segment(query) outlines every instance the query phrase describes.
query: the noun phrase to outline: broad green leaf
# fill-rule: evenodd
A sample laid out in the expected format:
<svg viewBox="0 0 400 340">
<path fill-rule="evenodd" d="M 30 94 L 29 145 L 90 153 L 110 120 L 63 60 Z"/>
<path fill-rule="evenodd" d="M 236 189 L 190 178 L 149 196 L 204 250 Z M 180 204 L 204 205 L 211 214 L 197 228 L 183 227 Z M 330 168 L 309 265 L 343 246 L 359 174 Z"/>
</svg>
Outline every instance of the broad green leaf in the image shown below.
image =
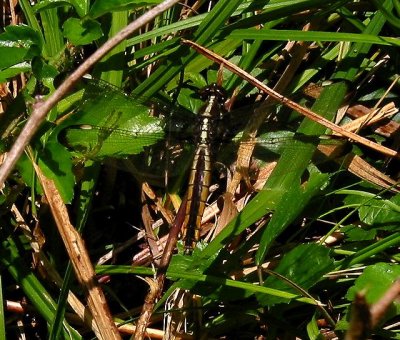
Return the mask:
<svg viewBox="0 0 400 340">
<path fill-rule="evenodd" d="M 65 203 L 70 203 L 73 197 L 74 184 L 75 184 L 74 176 L 72 172 L 72 162 L 70 153 L 61 145 L 53 140 L 51 140 L 46 145 L 45 149 L 41 151 L 38 157 L 37 162 L 41 170 L 42 170 L 46 177 L 53 180 Z M 39 194 L 43 193 L 42 187 L 38 181 L 34 180 L 35 176 L 35 172 L 30 159 L 25 155 L 20 158 L 17 164 L 18 170 L 26 184 L 30 187 L 35 186 L 34 190 Z"/>
<path fill-rule="evenodd" d="M 37 194 L 43 194 L 43 190 L 39 182 L 35 180 L 35 172 L 31 162 L 27 155 L 23 154 L 19 160 L 16 165 L 16 167 L 24 182 L 27 186 L 35 190 Z M 34 188 L 32 187 L 35 186 Z"/>
<path fill-rule="evenodd" d="M 86 4 L 88 0 L 43 0 L 33 6 L 34 11 L 39 12 L 45 10 L 59 7 L 64 6 L 71 6 L 75 9 L 79 16 L 79 17 L 83 17 L 86 13 Z"/>
<path fill-rule="evenodd" d="M 346 235 L 346 240 L 351 242 L 358 241 L 365 241 L 372 240 L 376 237 L 377 233 L 377 229 L 373 229 L 367 230 L 361 226 L 353 225 L 348 225 L 350 226 L 345 226 L 339 230 Z"/>
<path fill-rule="evenodd" d="M 38 12 L 55 8 L 63 6 L 73 6 L 79 17 L 83 17 L 86 14 L 87 10 L 87 1 L 89 0 L 43 0 L 33 6 L 34 12 Z"/>
<path fill-rule="evenodd" d="M 368 224 L 373 225 L 373 224 L 380 225 L 385 225 L 392 224 L 399 225 L 400 217 L 400 195 L 397 195 L 388 201 L 378 199 L 374 199 L 371 203 L 367 203 L 362 205 L 359 210 L 359 216 L 362 221 Z"/>
<path fill-rule="evenodd" d="M 198 98 L 196 98 L 192 97 L 193 93 L 190 89 L 186 88 L 182 88 L 179 93 L 178 100 L 179 105 L 186 108 L 187 109 L 192 112 L 198 112 L 200 108 L 200 107 L 205 103 Z"/>
<path fill-rule="evenodd" d="M 43 82 L 43 84 L 49 88 L 50 92 L 52 92 L 55 90 L 54 85 L 54 81 L 55 77 L 59 74 L 58 70 L 53 66 L 46 63 L 41 59 L 37 58 L 36 57 L 33 61 L 32 66 L 32 70 L 35 76 L 38 80 Z"/>
<path fill-rule="evenodd" d="M 330 250 L 325 247 L 315 244 L 304 244 L 298 246 L 286 254 L 274 271 L 301 288 L 303 290 L 307 290 L 320 281 L 323 276 L 334 268 L 333 259 L 329 257 Z M 292 286 L 287 282 L 281 279 L 271 275 L 265 280 L 264 285 L 266 287 L 301 295 L 301 291 Z M 278 303 L 287 303 L 291 301 L 284 298 L 267 296 L 261 294 L 257 294 L 257 298 L 260 303 L 265 306 L 271 306 Z"/>
<path fill-rule="evenodd" d="M 43 0 L 33 6 L 33 10 L 36 12 L 38 12 L 49 9 L 64 6 L 73 6 L 72 2 L 67 0 Z"/>
<path fill-rule="evenodd" d="M 400 217 L 400 194 L 397 195 L 388 200 L 383 199 L 367 192 L 355 191 L 347 191 L 351 194 L 345 198 L 345 204 L 359 204 L 360 206 L 358 212 L 360 220 L 364 223 L 371 226 L 375 225 L 388 227 L 390 225 L 398 226 Z"/>
<path fill-rule="evenodd" d="M 349 301 L 353 301 L 356 293 L 363 291 L 364 292 L 367 303 L 371 304 L 377 302 L 383 295 L 387 290 L 400 276 L 400 265 L 395 264 L 383 263 L 376 263 L 376 264 L 366 267 L 364 271 L 356 280 L 354 285 L 347 291 L 346 297 Z"/>
<path fill-rule="evenodd" d="M 315 314 L 307 325 L 307 334 L 309 339 L 312 340 L 324 340 L 325 338 L 320 332 L 317 322 L 316 317 L 316 315 Z"/>
<path fill-rule="evenodd" d="M 22 73 L 27 72 L 31 69 L 31 67 L 30 63 L 26 62 L 22 62 L 17 64 L 16 64 L 6 68 L 4 70 L 0 70 L 0 83 L 4 82 L 8 79 L 18 75 Z M 0 48 L 0 59 L 1 57 L 1 46 Z"/>
<path fill-rule="evenodd" d="M 94 20 L 89 18 L 81 19 L 74 18 L 70 18 L 65 22 L 63 26 L 64 32 L 64 36 L 69 39 L 72 44 L 79 46 L 88 44 L 98 39 L 103 36 L 103 34 L 100 23 Z"/>
</svg>

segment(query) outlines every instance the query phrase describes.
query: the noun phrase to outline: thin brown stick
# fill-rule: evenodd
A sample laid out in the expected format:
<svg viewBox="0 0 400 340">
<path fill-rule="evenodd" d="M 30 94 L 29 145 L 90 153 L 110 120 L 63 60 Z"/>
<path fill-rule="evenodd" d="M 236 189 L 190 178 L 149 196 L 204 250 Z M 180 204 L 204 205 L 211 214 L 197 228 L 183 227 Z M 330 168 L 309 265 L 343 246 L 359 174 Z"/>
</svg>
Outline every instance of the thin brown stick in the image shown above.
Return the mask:
<svg viewBox="0 0 400 340">
<path fill-rule="evenodd" d="M 161 13 L 180 1 L 178 0 L 166 0 L 147 12 L 123 29 L 113 37 L 111 38 L 97 50 L 64 81 L 59 87 L 46 101 L 35 107 L 31 115 L 17 139 L 8 154 L 6 160 L 0 168 L 0 187 L 2 187 L 7 177 L 14 167 L 19 158 L 45 118 L 47 114 L 75 85 L 90 69 L 112 49 L 138 29 L 148 23 Z"/>
<path fill-rule="evenodd" d="M 291 54 L 292 58 L 272 90 L 282 94 L 290 83 L 304 58 L 310 44 L 305 42 L 300 42 L 295 44 L 289 42 L 285 48 L 286 52 L 287 53 Z M 256 144 L 251 142 L 249 143 L 241 143 L 238 150 L 235 171 L 233 178 L 226 191 L 234 195 L 234 194 L 244 175 L 246 182 L 248 177 L 246 173 L 250 165 L 251 158 Z M 270 95 L 265 101 L 261 103 L 260 107 L 256 108 L 243 134 L 243 140 L 247 140 L 252 141 L 256 136 L 259 128 L 266 118 L 272 111 L 274 100 Z M 308 31 L 311 27 L 310 23 L 303 28 Z M 247 184 L 250 188 L 250 183 Z"/>
<path fill-rule="evenodd" d="M 159 269 L 159 273 L 164 272 L 165 273 L 168 267 L 174 250 L 177 242 L 179 233 L 180 233 L 183 222 L 185 217 L 187 201 L 187 197 L 185 197 L 182 202 L 174 221 L 170 229 L 167 241 L 160 262 Z"/>
<path fill-rule="evenodd" d="M 308 118 L 328 128 L 349 139 L 386 155 L 393 157 L 400 158 L 400 154 L 392 149 L 385 147 L 344 129 L 321 116 L 291 100 L 270 88 L 254 77 L 234 64 L 202 46 L 188 40 L 182 40 L 182 43 L 188 45 L 209 59 L 222 65 L 229 70 L 244 79 L 282 104 L 298 112 Z"/>
<path fill-rule="evenodd" d="M 184 219 L 186 210 L 187 199 L 185 198 L 182 202 L 174 221 L 171 226 L 166 244 L 162 256 L 155 281 L 155 287 L 153 283 L 145 299 L 145 303 L 142 310 L 141 315 L 138 321 L 135 336 L 136 340 L 144 339 L 146 329 L 153 311 L 156 299 L 159 298 L 162 292 L 166 276 L 166 272 L 172 256 Z"/>
<path fill-rule="evenodd" d="M 140 318 L 138 321 L 135 332 L 135 339 L 137 340 L 144 339 L 146 333 L 147 326 L 151 316 L 154 308 L 154 304 L 157 297 L 159 291 L 156 280 L 149 278 L 145 278 L 144 280 L 149 286 L 149 291 L 145 298 L 144 304 L 141 313 Z"/>
</svg>

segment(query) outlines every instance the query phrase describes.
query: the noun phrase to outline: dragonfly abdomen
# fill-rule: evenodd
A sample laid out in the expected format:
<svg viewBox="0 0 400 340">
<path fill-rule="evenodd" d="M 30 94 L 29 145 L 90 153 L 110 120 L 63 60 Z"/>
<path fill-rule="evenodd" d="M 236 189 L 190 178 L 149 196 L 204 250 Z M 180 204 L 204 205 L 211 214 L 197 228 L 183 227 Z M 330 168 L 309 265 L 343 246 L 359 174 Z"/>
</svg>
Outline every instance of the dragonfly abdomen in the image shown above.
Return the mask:
<svg viewBox="0 0 400 340">
<path fill-rule="evenodd" d="M 209 146 L 203 146 L 198 148 L 195 155 L 191 170 L 188 188 L 188 197 L 186 209 L 186 216 L 185 216 L 183 233 L 185 253 L 190 254 L 198 241 L 200 237 L 201 221 L 205 208 L 211 182 L 211 163 Z"/>
<path fill-rule="evenodd" d="M 199 119 L 196 131 L 196 150 L 193 162 L 191 168 L 190 178 L 188 188 L 187 199 L 186 214 L 183 226 L 183 234 L 185 254 L 190 254 L 198 241 L 200 237 L 201 221 L 204 211 L 211 181 L 211 173 L 212 169 L 211 158 L 211 147 L 218 124 L 217 123 L 220 118 L 222 113 L 224 101 L 224 90 L 216 84 L 212 84 L 201 92 L 207 99 L 206 104 L 199 110 Z"/>
</svg>

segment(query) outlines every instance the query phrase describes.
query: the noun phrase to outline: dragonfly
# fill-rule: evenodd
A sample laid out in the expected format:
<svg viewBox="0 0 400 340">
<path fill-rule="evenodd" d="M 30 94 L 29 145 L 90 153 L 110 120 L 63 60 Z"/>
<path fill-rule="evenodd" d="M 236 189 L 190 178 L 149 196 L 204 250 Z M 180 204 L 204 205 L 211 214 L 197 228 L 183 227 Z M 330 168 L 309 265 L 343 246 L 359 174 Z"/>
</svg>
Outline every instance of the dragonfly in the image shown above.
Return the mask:
<svg viewBox="0 0 400 340">
<path fill-rule="evenodd" d="M 216 132 L 218 124 L 218 120 L 222 120 L 222 114 L 224 110 L 224 104 L 226 97 L 225 91 L 221 87 L 216 84 L 212 84 L 201 91 L 201 95 L 206 101 L 202 108 L 199 110 L 196 133 L 196 150 L 190 172 L 190 177 L 188 187 L 186 212 L 185 219 L 183 223 L 183 234 L 185 254 L 191 254 L 195 245 L 199 241 L 200 235 L 201 221 L 205 208 L 206 202 L 209 192 L 209 188 L 211 184 L 211 172 L 212 170 L 211 159 L 213 136 Z"/>
<path fill-rule="evenodd" d="M 101 160 L 108 157 L 123 158 L 138 154 L 150 147 L 164 141 L 170 134 L 177 139 L 183 135 L 184 139 L 194 137 L 195 152 L 191 163 L 187 194 L 187 202 L 182 235 L 185 254 L 191 254 L 200 237 L 201 223 L 211 183 L 212 159 L 216 159 L 214 147 L 219 149 L 224 148 L 225 140 L 233 141 L 236 145 L 240 138 L 237 131 L 221 130 L 232 121 L 233 113 L 227 113 L 224 106 L 225 100 L 227 96 L 224 89 L 218 85 L 214 84 L 209 85 L 199 92 L 203 103 L 196 118 L 189 110 L 180 109 L 179 113 L 168 117 L 165 113 L 158 116 L 148 114 L 158 110 L 165 111 L 164 104 L 156 104 L 130 97 L 125 94 L 119 89 L 104 82 L 96 81 L 88 81 L 76 97 L 70 97 L 65 103 L 77 104 L 73 114 L 65 117 L 59 123 L 53 134 L 57 138 L 80 159 L 94 159 Z M 294 138 L 307 143 L 318 144 L 322 142 L 338 145 L 338 141 L 327 138 L 323 140 L 320 136 L 301 136 L 289 131 L 272 132 L 263 133 L 255 142 L 269 157 L 294 144 Z M 187 120 L 181 122 L 177 117 L 182 119 L 184 115 Z M 244 123 L 242 118 L 239 123 Z M 174 106 L 170 109 L 174 112 Z"/>
</svg>

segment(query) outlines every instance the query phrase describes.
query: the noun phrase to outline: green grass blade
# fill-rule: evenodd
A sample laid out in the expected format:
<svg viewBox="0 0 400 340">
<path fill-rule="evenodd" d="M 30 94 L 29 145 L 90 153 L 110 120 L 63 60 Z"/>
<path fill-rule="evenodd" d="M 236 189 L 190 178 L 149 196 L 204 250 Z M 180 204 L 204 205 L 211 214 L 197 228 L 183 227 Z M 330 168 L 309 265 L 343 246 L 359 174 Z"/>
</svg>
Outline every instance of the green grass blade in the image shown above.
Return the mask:
<svg viewBox="0 0 400 340">
<path fill-rule="evenodd" d="M 371 42 L 357 42 L 352 45 L 343 62 L 339 64 L 339 68 L 333 78 L 340 79 L 345 79 L 352 82 L 356 79 L 357 75 L 359 72 L 364 58 L 368 52 L 371 48 Z M 381 12 L 376 12 L 367 26 L 363 32 L 363 34 L 372 35 L 378 35 L 381 31 L 386 21 L 384 17 Z M 385 8 L 392 8 L 392 1 L 388 0 L 384 4 Z"/>
<path fill-rule="evenodd" d="M 135 89 L 134 94 L 135 95 L 147 97 L 151 97 L 176 76 L 180 73 L 183 67 L 196 56 L 196 52 L 191 50 L 186 46 L 181 46 L 169 60 L 174 60 L 172 61 L 160 66 L 152 75 Z M 198 43 L 204 44 L 214 36 L 242 1 L 238 0 L 233 1 L 223 0 L 218 2 L 212 10 L 206 17 L 195 33 L 194 35 Z"/>
<path fill-rule="evenodd" d="M 97 67 L 95 72 L 101 71 L 102 67 L 106 67 L 107 71 L 103 72 L 99 78 L 115 86 L 120 87 L 122 86 L 123 74 L 123 70 L 125 63 L 125 58 L 124 54 L 126 47 L 126 41 L 119 44 L 105 56 Z M 116 34 L 124 27 L 128 24 L 128 12 L 124 11 L 120 11 L 118 12 L 113 12 L 112 17 L 110 30 L 108 36 L 109 39 Z"/>
<path fill-rule="evenodd" d="M 384 16 L 385 20 L 387 21 L 393 26 L 399 30 L 400 26 L 399 18 L 395 16 L 391 13 L 391 8 L 392 10 L 393 3 L 388 6 L 388 2 L 384 2 L 376 0 L 371 0 L 372 3 L 378 8 L 380 13 Z"/>
<path fill-rule="evenodd" d="M 274 200 L 276 204 L 272 219 L 266 228 L 261 239 L 259 249 L 256 256 L 256 263 L 259 264 L 263 262 L 268 250 L 272 243 L 280 234 L 298 215 L 312 197 L 318 193 L 319 187 L 325 181 L 324 177 L 318 176 L 316 180 L 312 180 L 312 173 L 309 182 L 304 190 L 300 186 L 300 179 L 312 156 L 315 150 L 316 145 L 310 145 L 306 148 L 299 151 L 288 149 L 281 157 L 273 172 L 267 182 L 265 188 L 269 194 L 275 193 Z M 312 110 L 330 120 L 335 115 L 343 100 L 347 90 L 346 84 L 342 82 L 326 87 L 323 91 L 313 106 Z M 297 131 L 306 135 L 317 135 L 322 134 L 326 131 L 324 127 L 312 121 L 305 119 Z M 294 205 L 288 205 L 288 201 L 294 203 Z M 262 200 L 258 204 L 263 205 Z"/>
<path fill-rule="evenodd" d="M 65 316 L 65 312 L 67 307 L 67 300 L 69 291 L 69 287 L 72 281 L 73 275 L 73 269 L 70 261 L 67 266 L 65 274 L 63 280 L 63 285 L 62 285 L 59 297 L 57 301 L 57 306 L 53 322 L 50 325 L 50 329 L 49 340 L 55 340 L 59 339 L 63 331 L 63 325 Z"/>
<path fill-rule="evenodd" d="M 57 8 L 49 9 L 40 12 L 41 19 L 45 41 L 46 49 L 49 55 L 49 57 L 53 57 L 57 56 L 64 47 L 64 38 L 61 29 L 58 15 Z"/>
<path fill-rule="evenodd" d="M 280 41 L 284 40 L 305 41 L 334 42 L 341 42 L 345 41 L 372 44 L 391 46 L 400 46 L 400 42 L 397 38 L 380 36 L 369 34 L 365 34 L 333 32 L 311 31 L 285 30 L 268 30 L 246 29 L 241 30 L 235 30 L 230 34 L 230 38 L 242 40 L 271 40 Z"/>
<path fill-rule="evenodd" d="M 235 288 L 247 291 L 252 294 L 257 293 L 265 294 L 288 299 L 295 299 L 300 302 L 314 305 L 317 303 L 313 299 L 305 297 L 301 297 L 295 294 L 253 284 L 253 283 L 242 282 L 210 275 L 199 274 L 198 272 L 185 270 L 173 270 L 169 269 L 167 272 L 167 277 L 173 280 L 183 279 L 194 284 L 197 282 L 205 282 L 217 286 L 223 286 Z M 149 268 L 125 266 L 121 265 L 116 266 L 108 265 L 96 266 L 96 273 L 101 274 L 107 274 L 111 275 L 116 274 L 121 274 L 154 275 L 154 272 Z"/>
</svg>

